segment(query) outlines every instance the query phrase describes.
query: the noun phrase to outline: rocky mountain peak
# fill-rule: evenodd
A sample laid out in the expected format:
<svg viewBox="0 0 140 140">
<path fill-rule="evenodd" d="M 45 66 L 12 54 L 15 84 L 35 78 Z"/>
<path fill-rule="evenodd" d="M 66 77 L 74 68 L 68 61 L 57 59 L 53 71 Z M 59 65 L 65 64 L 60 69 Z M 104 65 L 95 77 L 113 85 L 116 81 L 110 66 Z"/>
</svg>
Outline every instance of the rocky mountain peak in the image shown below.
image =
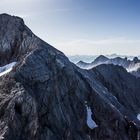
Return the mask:
<svg viewBox="0 0 140 140">
<path fill-rule="evenodd" d="M 11 16 L 7 14 L 1 14 L 0 17 L 0 52 L 0 66 L 4 65 L 13 61 L 15 61 L 19 60 L 22 55 L 28 52 L 26 51 L 29 50 L 31 47 L 31 42 L 33 34 L 24 23 L 23 19 L 20 18 L 15 16 Z"/>
<path fill-rule="evenodd" d="M 19 22 L 22 24 L 24 24 L 24 22 L 22 18 L 16 16 L 12 16 L 5 13 L 1 14 L 0 15 L 1 24 L 0 22 L 1 25 L 11 20 L 11 22 L 16 23 L 14 24 L 19 24 Z M 2 22 L 3 22 L 3 23 L 2 24 Z"/>
<path fill-rule="evenodd" d="M 93 63 L 97 63 L 104 62 L 110 59 L 106 57 L 107 56 L 101 55 L 100 56 L 96 58 L 93 62 Z"/>
<path fill-rule="evenodd" d="M 139 116 L 140 112 L 139 108 L 140 104 L 139 99 L 140 81 L 120 67 L 109 65 L 90 70 L 82 70 L 69 61 L 67 57 L 63 53 L 59 51 L 40 39 L 31 32 L 21 19 L 13 16 L 3 14 L 1 19 L 0 32 L 0 139 L 9 140 L 87 140 L 111 140 L 115 139 L 120 140 L 135 140 L 140 136 L 139 125 L 140 127 Z M 107 71 L 112 71 L 105 77 Z M 125 76 L 127 76 L 128 80 L 125 80 Z M 12 67 L 17 62 L 16 66 Z M 135 89 L 134 85 L 137 85 Z"/>
</svg>

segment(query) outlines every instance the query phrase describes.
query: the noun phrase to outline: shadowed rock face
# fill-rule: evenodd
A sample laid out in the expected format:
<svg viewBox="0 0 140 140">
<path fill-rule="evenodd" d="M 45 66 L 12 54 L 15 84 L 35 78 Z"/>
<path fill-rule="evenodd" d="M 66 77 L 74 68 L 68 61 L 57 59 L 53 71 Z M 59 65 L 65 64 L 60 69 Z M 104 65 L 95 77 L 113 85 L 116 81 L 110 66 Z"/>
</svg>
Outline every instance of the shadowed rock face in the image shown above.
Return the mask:
<svg viewBox="0 0 140 140">
<path fill-rule="evenodd" d="M 14 17 L 4 14 L 0 16 L 0 42 L 2 42 L 0 48 L 1 55 L 0 56 L 0 65 L 2 66 L 11 62 L 16 61 L 17 63 L 13 70 L 7 74 L 0 77 L 0 135 L 1 139 L 10 140 L 79 140 L 137 140 L 138 134 L 139 121 L 136 118 L 137 113 L 140 112 L 140 104 L 138 100 L 140 96 L 139 93 L 139 85 L 140 81 L 136 80 L 135 77 L 129 75 L 125 70 L 118 67 L 110 67 L 106 66 L 113 75 L 106 77 L 104 75 L 104 81 L 101 80 L 104 74 L 99 73 L 99 70 L 92 70 L 88 71 L 80 69 L 70 62 L 65 55 L 48 44 L 44 42 L 34 35 L 24 24 L 23 20 L 17 17 Z M 125 78 L 122 80 L 117 79 L 124 88 L 119 91 L 120 85 L 113 83 L 113 88 L 117 88 L 115 93 L 108 83 L 111 84 L 110 77 L 120 75 L 123 73 L 128 78 L 129 82 Z M 97 126 L 92 129 L 88 126 L 94 126 L 87 124 L 88 115 L 87 108 L 90 109 L 90 115 L 91 122 L 95 122 Z M 120 91 L 122 92 L 125 98 L 120 100 Z M 130 104 L 125 104 L 123 100 L 127 100 Z M 136 89 L 134 85 L 130 85 L 134 82 L 136 83 Z M 126 84 L 129 89 L 125 88 Z M 131 96 L 133 99 L 129 100 Z M 129 90 L 132 92 L 127 92 Z"/>
<path fill-rule="evenodd" d="M 110 93 L 114 95 L 119 102 L 120 103 L 125 107 L 127 108 L 128 113 L 135 115 L 133 119 L 136 119 L 137 122 L 137 118 L 136 117 L 138 113 L 139 115 L 140 107 L 140 100 L 139 102 L 140 94 L 140 79 L 139 79 L 132 75 L 128 73 L 127 72 L 123 67 L 112 65 L 113 64 L 107 65 L 103 64 L 103 65 L 98 66 L 92 69 L 91 71 L 93 71 L 96 75 L 97 80 L 101 82 L 108 90 Z"/>
</svg>

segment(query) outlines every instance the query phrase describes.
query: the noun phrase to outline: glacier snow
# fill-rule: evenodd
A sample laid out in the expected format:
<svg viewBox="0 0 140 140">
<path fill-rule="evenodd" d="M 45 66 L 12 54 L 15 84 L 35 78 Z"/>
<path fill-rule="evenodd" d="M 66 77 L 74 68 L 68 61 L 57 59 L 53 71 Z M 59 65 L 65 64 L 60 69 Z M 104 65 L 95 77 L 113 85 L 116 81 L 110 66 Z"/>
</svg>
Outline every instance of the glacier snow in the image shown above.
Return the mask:
<svg viewBox="0 0 140 140">
<path fill-rule="evenodd" d="M 2 67 L 0 67 L 0 77 L 8 73 L 12 70 L 16 63 L 17 62 L 13 62 L 11 63 L 10 63 Z"/>
</svg>

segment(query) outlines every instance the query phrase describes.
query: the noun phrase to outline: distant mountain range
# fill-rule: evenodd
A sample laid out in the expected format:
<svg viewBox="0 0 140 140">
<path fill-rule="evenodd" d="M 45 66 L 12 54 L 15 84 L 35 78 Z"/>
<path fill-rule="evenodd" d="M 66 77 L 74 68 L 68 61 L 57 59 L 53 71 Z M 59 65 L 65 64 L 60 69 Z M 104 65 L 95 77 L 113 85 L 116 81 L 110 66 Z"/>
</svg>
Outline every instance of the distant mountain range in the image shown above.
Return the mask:
<svg viewBox="0 0 140 140">
<path fill-rule="evenodd" d="M 74 63 L 78 63 L 76 62 L 83 61 L 89 63 L 90 63 L 100 55 L 70 55 L 72 56 L 68 56 L 69 60 L 73 62 Z M 109 58 L 113 58 L 118 57 L 125 58 L 126 57 L 130 60 L 132 60 L 135 56 L 124 55 L 112 54 L 110 55 L 103 55 Z M 138 56 L 137 56 L 140 60 L 140 55 Z"/>
<path fill-rule="evenodd" d="M 123 58 L 119 57 L 111 58 L 106 57 L 106 56 L 101 55 L 97 57 L 94 61 L 90 63 L 85 63 L 87 62 L 80 61 L 77 63 L 75 64 L 81 68 L 86 69 L 90 69 L 99 65 L 104 64 L 111 64 L 118 65 L 123 67 L 129 72 L 138 77 L 140 77 L 140 59 L 139 61 L 138 57 L 135 57 L 131 60 L 130 61 L 127 57 Z"/>
</svg>

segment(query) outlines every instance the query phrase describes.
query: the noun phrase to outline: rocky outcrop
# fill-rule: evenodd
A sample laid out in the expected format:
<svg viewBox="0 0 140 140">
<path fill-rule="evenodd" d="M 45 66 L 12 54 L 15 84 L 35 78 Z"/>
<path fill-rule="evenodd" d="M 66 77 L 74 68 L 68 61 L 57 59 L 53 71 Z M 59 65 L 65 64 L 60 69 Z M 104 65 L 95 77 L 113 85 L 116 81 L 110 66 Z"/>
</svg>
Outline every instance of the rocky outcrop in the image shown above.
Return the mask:
<svg viewBox="0 0 140 140">
<path fill-rule="evenodd" d="M 139 111 L 140 113 L 139 92 L 139 81 L 135 77 L 131 76 L 123 69 L 109 67 L 113 74 L 108 77 L 105 77 L 105 83 L 100 80 L 103 76 L 99 70 L 82 70 L 69 61 L 67 57 L 61 52 L 54 48 L 37 37 L 27 28 L 22 19 L 12 16 L 3 13 L 0 17 L 0 42 L 2 42 L 0 48 L 1 52 L 0 59 L 0 65 L 3 66 L 12 62 L 17 62 L 10 72 L 1 76 L 0 79 L 0 139 L 9 140 L 78 140 L 136 140 L 139 136 L 139 121 L 136 116 Z M 108 86 L 109 78 L 123 73 L 128 79 L 124 80 L 120 80 L 118 85 L 114 85 L 116 89 L 116 93 Z M 122 93 L 125 98 L 123 98 L 119 101 L 118 96 Z M 124 88 L 119 92 L 120 85 Z M 130 85 L 136 83 L 136 87 Z M 124 103 L 126 99 L 128 102 Z M 115 78 L 113 82 L 117 79 Z M 132 92 L 127 92 L 129 90 Z"/>
</svg>

